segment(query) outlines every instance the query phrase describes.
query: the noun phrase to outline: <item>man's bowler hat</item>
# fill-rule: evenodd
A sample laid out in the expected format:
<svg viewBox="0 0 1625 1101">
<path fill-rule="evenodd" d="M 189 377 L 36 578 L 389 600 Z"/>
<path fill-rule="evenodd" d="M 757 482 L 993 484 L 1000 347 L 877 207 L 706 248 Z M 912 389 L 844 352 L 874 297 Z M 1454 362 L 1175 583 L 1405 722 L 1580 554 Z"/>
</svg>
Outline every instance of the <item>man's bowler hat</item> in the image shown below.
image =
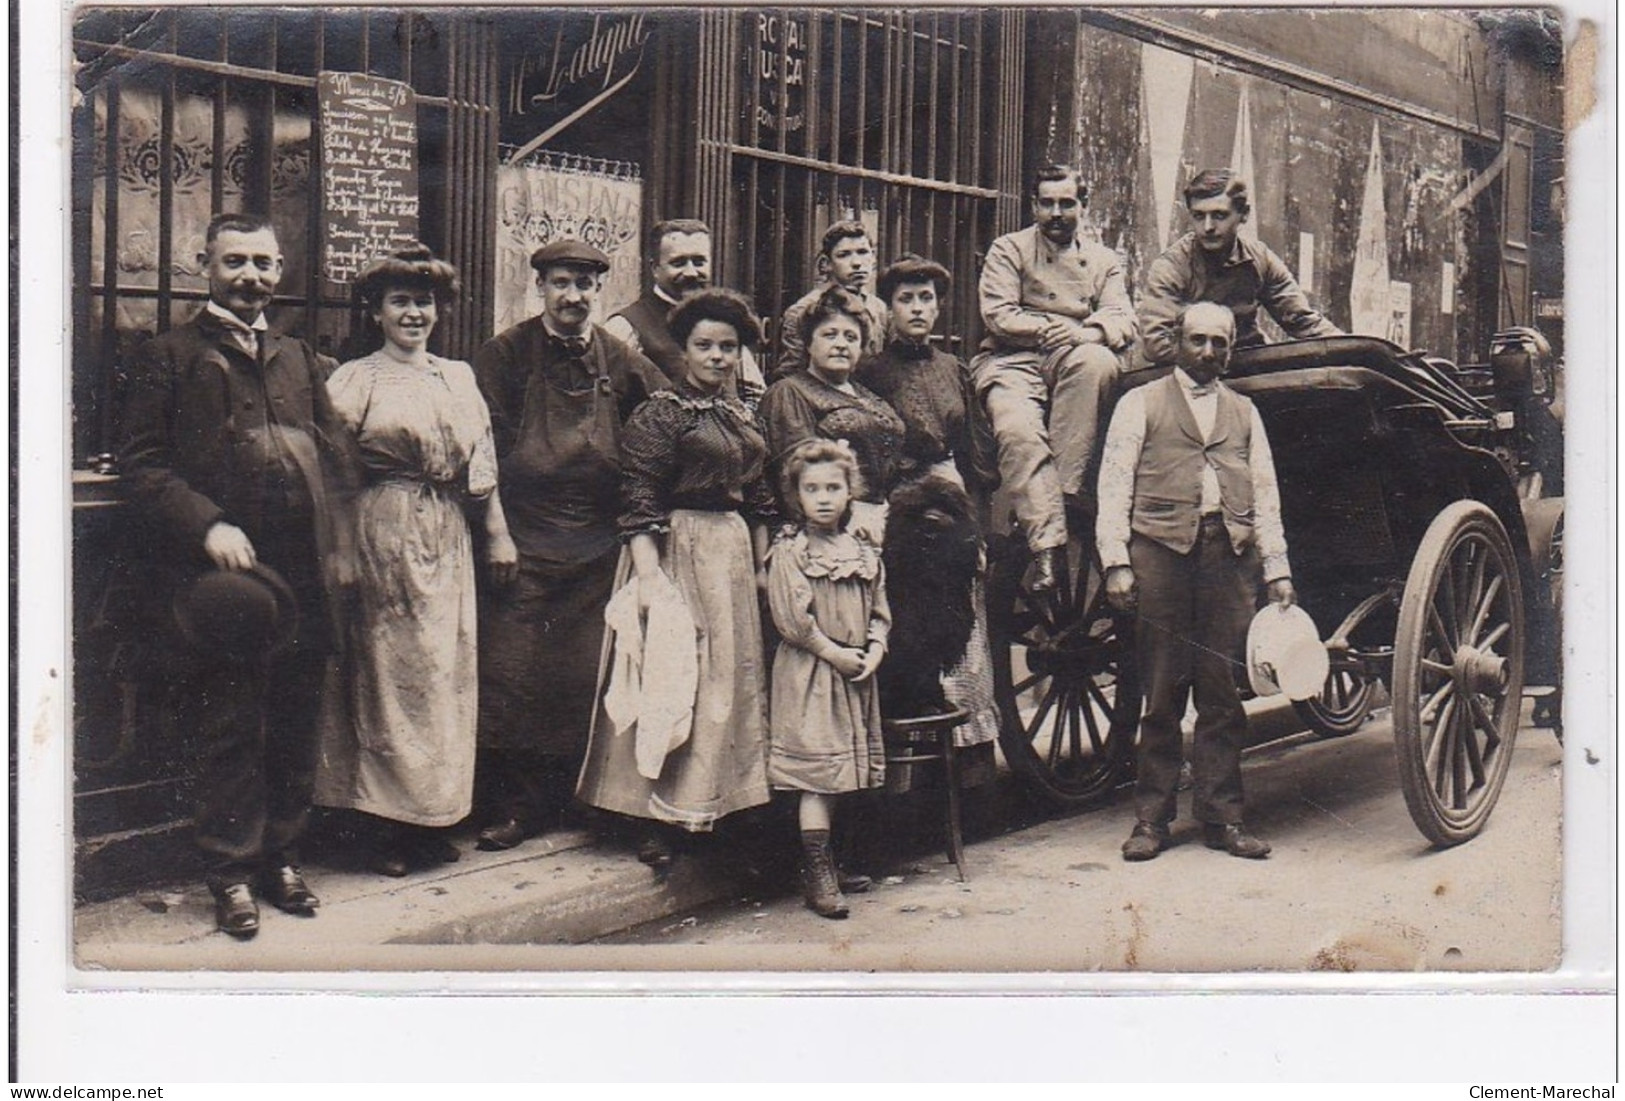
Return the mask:
<svg viewBox="0 0 1625 1101">
<path fill-rule="evenodd" d="M 200 655 L 235 660 L 247 660 L 276 652 L 291 643 L 297 633 L 300 615 L 294 591 L 280 574 L 261 562 L 246 570 L 210 569 L 180 585 L 171 605 L 176 625 L 183 640 Z"/>
<path fill-rule="evenodd" d="M 544 273 L 552 266 L 566 266 L 583 267 L 600 272 L 607 272 L 611 265 L 607 256 L 598 249 L 578 240 L 570 239 L 561 239 L 542 246 L 533 252 L 530 261 L 532 267 L 539 273 Z"/>
</svg>

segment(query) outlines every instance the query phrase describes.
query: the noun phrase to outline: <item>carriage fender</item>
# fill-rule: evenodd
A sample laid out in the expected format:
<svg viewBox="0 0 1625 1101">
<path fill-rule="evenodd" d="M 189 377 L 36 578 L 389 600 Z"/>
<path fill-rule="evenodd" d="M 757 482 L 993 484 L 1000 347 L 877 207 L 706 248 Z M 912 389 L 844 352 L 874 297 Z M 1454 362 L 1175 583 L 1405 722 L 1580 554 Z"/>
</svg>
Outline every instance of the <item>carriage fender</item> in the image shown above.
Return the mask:
<svg viewBox="0 0 1625 1101">
<path fill-rule="evenodd" d="M 1538 573 L 1543 571 L 1549 559 L 1554 533 L 1563 516 L 1564 508 L 1564 498 L 1548 498 L 1526 499 L 1520 502 L 1529 548 L 1530 560 Z"/>
</svg>

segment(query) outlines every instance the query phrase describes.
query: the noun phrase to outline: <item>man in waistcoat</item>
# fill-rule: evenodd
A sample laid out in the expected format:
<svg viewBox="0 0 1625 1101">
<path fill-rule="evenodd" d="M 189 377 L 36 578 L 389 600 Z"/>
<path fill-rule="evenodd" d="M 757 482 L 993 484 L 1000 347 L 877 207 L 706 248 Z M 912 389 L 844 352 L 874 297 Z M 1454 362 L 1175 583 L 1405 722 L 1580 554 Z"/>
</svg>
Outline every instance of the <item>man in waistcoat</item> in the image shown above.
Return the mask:
<svg viewBox="0 0 1625 1101">
<path fill-rule="evenodd" d="M 209 282 L 209 299 L 197 316 L 149 342 L 131 365 L 124 391 L 124 436 L 120 456 L 132 522 L 176 631 L 174 696 L 179 722 L 199 744 L 195 826 L 221 931 L 246 940 L 259 930 L 258 896 L 289 913 L 312 916 L 319 903 L 299 872 L 297 846 L 308 819 L 317 757 L 316 718 L 327 659 L 336 643 L 331 609 L 348 562 L 346 530 L 333 516 L 355 481 L 358 465 L 351 441 L 328 400 L 323 362 L 305 341 L 271 331 L 264 313 L 282 276 L 283 258 L 270 221 L 256 215 L 222 214 L 208 223 L 201 263 Z"/>
<path fill-rule="evenodd" d="M 1252 403 L 1222 383 L 1236 330 L 1228 307 L 1197 302 L 1180 315 L 1176 369 L 1169 376 L 1127 393 L 1117 405 L 1108 432 L 1100 479 L 1097 542 L 1108 600 L 1118 612 L 1137 611 L 1136 654 L 1146 705 L 1140 728 L 1136 798 L 1137 823 L 1122 850 L 1125 861 L 1153 859 L 1169 842 L 1182 758 L 1181 720 L 1193 688 L 1197 715 L 1192 751 L 1193 815 L 1203 826 L 1206 845 L 1242 858 L 1263 858 L 1271 847 L 1245 830 L 1240 759 L 1247 726 L 1233 672 L 1242 655 L 1260 581 L 1267 584 L 1269 601 L 1286 606 L 1295 602 L 1274 467 L 1265 427 Z"/>
<path fill-rule="evenodd" d="M 1070 522 L 1084 539 L 1094 506 L 1088 478 L 1102 416 L 1115 395 L 1123 358 L 1136 336 L 1136 323 L 1120 261 L 1110 249 L 1076 236 L 1088 193 L 1075 168 L 1050 164 L 1036 173 L 1031 200 L 1034 225 L 998 238 L 989 249 L 979 282 L 979 306 L 987 335 L 970 366 L 975 391 L 985 404 L 997 443 L 999 469 L 1023 536 L 1034 557 L 1033 591 L 1054 588 Z"/>
<path fill-rule="evenodd" d="M 1236 317 L 1236 349 L 1255 347 L 1265 342 L 1256 322 L 1260 307 L 1293 339 L 1340 335 L 1340 331 L 1315 309 L 1283 261 L 1265 244 L 1239 235 L 1250 214 L 1248 184 L 1228 169 L 1208 169 L 1196 175 L 1184 189 L 1184 199 L 1194 227 L 1149 264 L 1139 298 L 1139 324 L 1145 358 L 1152 364 L 1175 363 L 1179 336 L 1176 322 L 1183 307 L 1202 300 L 1227 306 Z"/>
<path fill-rule="evenodd" d="M 608 318 L 602 328 L 654 362 L 674 385 L 686 374 L 683 348 L 672 338 L 667 321 L 669 311 L 680 301 L 712 285 L 712 236 L 707 223 L 693 219 L 675 219 L 656 222 L 647 235 L 652 283 L 638 300 Z M 726 384 L 754 408 L 765 388 L 762 371 L 752 349 L 742 348 L 740 369 L 731 376 Z"/>
</svg>

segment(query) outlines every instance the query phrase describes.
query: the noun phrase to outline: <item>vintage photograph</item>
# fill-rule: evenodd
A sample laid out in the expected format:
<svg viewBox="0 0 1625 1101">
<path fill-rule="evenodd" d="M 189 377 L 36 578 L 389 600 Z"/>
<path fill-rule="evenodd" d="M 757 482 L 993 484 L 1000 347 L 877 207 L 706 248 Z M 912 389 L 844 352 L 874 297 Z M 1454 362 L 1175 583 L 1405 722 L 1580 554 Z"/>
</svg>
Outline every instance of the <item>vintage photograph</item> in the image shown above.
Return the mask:
<svg viewBox="0 0 1625 1101">
<path fill-rule="evenodd" d="M 71 938 L 77 984 L 131 972 L 667 972 L 1540 974 L 1564 964 L 1565 45 L 1575 29 L 1553 8 L 128 6 L 85 5 L 71 12 L 68 376 L 71 380 Z"/>
</svg>

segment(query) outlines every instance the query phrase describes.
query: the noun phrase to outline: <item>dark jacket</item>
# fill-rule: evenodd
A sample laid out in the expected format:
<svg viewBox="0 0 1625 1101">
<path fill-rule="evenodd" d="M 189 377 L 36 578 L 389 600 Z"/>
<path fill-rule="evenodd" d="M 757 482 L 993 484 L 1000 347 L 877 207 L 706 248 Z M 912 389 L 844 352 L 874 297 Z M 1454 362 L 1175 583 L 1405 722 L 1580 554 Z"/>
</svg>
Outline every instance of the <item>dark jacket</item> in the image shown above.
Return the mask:
<svg viewBox="0 0 1625 1101">
<path fill-rule="evenodd" d="M 241 528 L 253 542 L 283 536 L 288 521 L 316 521 L 319 509 L 328 512 L 316 526 L 318 533 L 356 483 L 355 446 L 335 414 L 326 392 L 324 362 L 304 340 L 267 332 L 262 364 L 239 347 L 220 320 L 204 311 L 190 321 L 146 343 L 123 380 L 123 439 L 119 456 L 129 500 L 139 522 L 153 541 L 152 552 L 175 556 L 174 565 L 202 565 L 204 536 L 213 524 L 221 520 Z"/>
</svg>

